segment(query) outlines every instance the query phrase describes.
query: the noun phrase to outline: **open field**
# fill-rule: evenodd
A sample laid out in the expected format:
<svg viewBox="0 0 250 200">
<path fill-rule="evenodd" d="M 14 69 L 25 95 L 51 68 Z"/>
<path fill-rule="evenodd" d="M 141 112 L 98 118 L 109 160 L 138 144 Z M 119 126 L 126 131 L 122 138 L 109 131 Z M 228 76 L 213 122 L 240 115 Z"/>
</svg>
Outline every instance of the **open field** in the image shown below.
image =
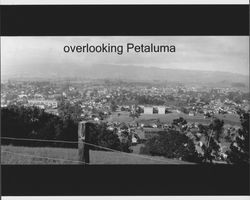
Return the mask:
<svg viewBox="0 0 250 200">
<path fill-rule="evenodd" d="M 146 121 L 155 120 L 159 119 L 162 123 L 166 123 L 168 124 L 172 123 L 173 120 L 179 118 L 179 117 L 183 117 L 185 119 L 189 122 L 196 122 L 204 124 L 208 124 L 211 122 L 211 118 L 209 119 L 210 118 L 205 119 L 202 114 L 200 114 L 195 116 L 191 116 L 181 113 L 174 112 L 163 115 L 159 114 L 141 114 L 141 116 L 137 119 L 135 119 L 136 122 L 142 122 Z M 111 121 L 124 122 L 132 122 L 133 120 L 130 116 L 129 118 L 129 112 L 114 112 L 107 120 L 111 122 Z M 232 114 L 226 114 L 224 115 L 216 115 L 219 119 L 223 119 L 225 124 L 229 124 L 235 126 L 235 125 L 239 126 L 240 124 L 240 120 L 238 115 Z M 120 114 L 118 117 L 118 113 L 120 113 Z"/>
<path fill-rule="evenodd" d="M 12 146 L 1 146 L 1 164 L 38 164 L 42 165 L 44 164 L 48 165 L 61 164 L 78 164 L 78 150 L 76 149 L 57 148 L 47 147 L 22 147 Z M 120 153 L 115 152 L 97 151 L 90 151 L 90 164 L 98 165 L 99 164 L 114 164 L 118 165 L 121 164 L 193 164 L 191 163 L 172 159 L 168 159 L 161 157 L 132 154 Z M 14 152 L 16 154 L 8 153 L 10 152 Z"/>
</svg>

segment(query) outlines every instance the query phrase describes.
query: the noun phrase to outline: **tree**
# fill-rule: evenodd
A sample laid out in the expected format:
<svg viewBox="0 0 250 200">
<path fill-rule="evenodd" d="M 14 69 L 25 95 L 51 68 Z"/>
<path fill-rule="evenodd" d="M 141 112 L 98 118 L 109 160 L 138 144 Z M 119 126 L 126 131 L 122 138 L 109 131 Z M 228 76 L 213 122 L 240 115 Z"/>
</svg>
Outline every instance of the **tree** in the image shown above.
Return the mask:
<svg viewBox="0 0 250 200">
<path fill-rule="evenodd" d="M 131 111 L 129 115 L 130 118 L 131 116 L 134 121 L 136 119 L 134 118 L 139 118 L 140 114 L 139 112 L 135 111 Z"/>
<path fill-rule="evenodd" d="M 124 130 L 121 135 L 122 139 L 121 140 L 121 150 L 124 152 L 128 152 L 128 153 L 132 152 L 132 149 L 131 151 L 130 146 L 132 146 L 132 135 L 127 131 L 129 130 Z"/>
<path fill-rule="evenodd" d="M 144 112 L 143 107 L 142 109 L 139 105 L 136 110 L 137 110 L 138 113 L 143 113 Z"/>
<path fill-rule="evenodd" d="M 118 107 L 116 103 L 114 103 L 116 102 L 112 100 L 110 106 L 111 111 L 114 112 L 116 111 Z"/>
<path fill-rule="evenodd" d="M 224 121 L 217 118 L 215 118 L 209 126 L 212 131 L 211 134 L 213 134 L 214 138 L 215 136 L 216 141 L 219 141 L 221 137 L 224 124 Z"/>
<path fill-rule="evenodd" d="M 228 156 L 227 162 L 229 163 L 236 164 L 248 164 L 250 163 L 249 154 L 249 121 L 250 111 L 246 112 L 242 110 L 240 110 L 238 114 L 240 115 L 241 124 L 242 128 L 238 130 L 238 135 L 235 140 L 231 143 L 230 147 L 230 151 L 225 152 Z"/>
<path fill-rule="evenodd" d="M 108 116 L 102 111 L 98 111 L 98 115 L 101 120 L 103 120 Z"/>
<path fill-rule="evenodd" d="M 80 121 L 81 117 L 82 111 L 80 104 L 80 103 L 73 104 L 73 105 L 69 102 L 62 102 L 59 107 L 59 113 L 60 117 L 64 119 L 64 120 L 71 119 L 76 122 Z"/>
<path fill-rule="evenodd" d="M 183 132 L 184 131 L 186 131 L 187 127 L 187 122 L 184 118 L 180 117 L 178 119 L 174 119 L 172 123 L 172 125 L 174 128 L 179 130 Z"/>
<path fill-rule="evenodd" d="M 200 131 L 203 135 L 205 137 L 205 141 L 203 145 L 202 144 L 202 149 L 204 153 L 203 157 L 203 161 L 206 162 L 209 160 L 211 164 L 214 159 L 219 157 L 220 147 L 220 139 L 221 139 L 224 122 L 225 121 L 215 118 L 214 119 L 208 126 L 200 125 L 199 126 Z"/>
<path fill-rule="evenodd" d="M 190 113 L 189 112 L 188 109 L 182 106 L 181 108 L 180 106 L 180 111 L 186 114 Z"/>
<path fill-rule="evenodd" d="M 106 123 L 102 123 L 100 124 L 92 124 L 90 127 L 89 139 L 89 143 L 104 147 L 110 148 L 116 150 L 121 150 L 121 144 L 117 134 L 113 133 L 115 132 L 107 129 L 107 125 Z M 91 149 L 100 150 L 102 150 L 103 152 L 104 149 L 96 147 L 90 146 Z"/>
<path fill-rule="evenodd" d="M 27 138 L 53 140 L 58 140 L 77 141 L 77 124 L 71 118 L 65 119 L 61 118 L 57 116 L 47 113 L 40 109 L 36 107 L 27 107 L 9 106 L 9 107 L 1 109 L 1 124 L 2 122 L 1 130 L 2 136 L 6 137 L 23 138 Z M 49 143 L 41 142 L 19 141 L 7 141 L 7 142 L 3 140 L 3 143 L 8 144 L 27 146 L 66 146 L 68 145 L 58 143 L 54 143 L 48 142 Z"/>
<path fill-rule="evenodd" d="M 186 135 L 182 134 L 178 131 L 172 130 L 168 130 L 170 131 L 162 131 L 156 136 L 151 138 L 146 142 L 145 147 L 141 147 L 141 153 L 148 154 L 155 156 L 163 156 L 167 158 L 176 158 L 187 161 L 195 162 L 199 162 L 199 156 L 195 148 L 195 146 L 192 140 L 187 137 Z"/>
<path fill-rule="evenodd" d="M 187 123 L 187 122 L 184 118 L 180 117 L 178 119 L 174 119 L 172 123 L 172 125 L 176 125 L 177 126 L 182 125 L 186 125 Z"/>
</svg>

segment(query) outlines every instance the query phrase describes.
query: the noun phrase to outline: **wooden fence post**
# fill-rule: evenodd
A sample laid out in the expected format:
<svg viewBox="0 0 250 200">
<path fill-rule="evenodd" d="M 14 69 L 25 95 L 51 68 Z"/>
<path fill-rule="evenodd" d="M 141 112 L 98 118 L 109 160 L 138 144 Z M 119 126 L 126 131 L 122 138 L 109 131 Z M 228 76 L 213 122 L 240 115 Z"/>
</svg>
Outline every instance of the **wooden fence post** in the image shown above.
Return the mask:
<svg viewBox="0 0 250 200">
<path fill-rule="evenodd" d="M 84 157 L 85 161 L 84 162 L 88 164 L 90 163 L 89 149 L 89 145 L 88 144 L 85 144 L 91 142 L 89 140 L 90 128 L 89 130 L 90 126 L 90 122 L 86 122 L 85 125 L 85 141 L 86 143 L 85 142 L 84 149 Z"/>
<path fill-rule="evenodd" d="M 83 164 L 84 165 L 89 164 L 89 146 L 84 143 L 84 142 L 88 142 L 89 138 L 89 123 L 85 121 L 81 121 L 83 122 L 79 122 L 78 127 L 78 160 L 80 161 L 79 164 Z"/>
</svg>

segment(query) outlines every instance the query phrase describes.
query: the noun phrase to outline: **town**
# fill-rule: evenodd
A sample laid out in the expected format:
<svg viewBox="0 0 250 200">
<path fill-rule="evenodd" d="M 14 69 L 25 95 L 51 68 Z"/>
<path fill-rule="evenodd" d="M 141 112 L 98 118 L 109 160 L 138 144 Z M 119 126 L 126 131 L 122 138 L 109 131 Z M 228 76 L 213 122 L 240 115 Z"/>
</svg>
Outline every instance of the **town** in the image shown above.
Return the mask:
<svg viewBox="0 0 250 200">
<path fill-rule="evenodd" d="M 229 148 L 230 142 L 237 136 L 236 132 L 240 127 L 240 119 L 237 113 L 239 109 L 243 110 L 247 112 L 249 109 L 249 93 L 246 89 L 239 87 L 207 87 L 203 85 L 184 85 L 180 83 L 162 82 L 152 81 L 142 82 L 115 80 L 90 80 L 80 81 L 76 80 L 32 81 L 24 81 L 11 80 L 1 83 L 1 108 L 13 105 L 27 107 L 37 107 L 52 115 L 59 116 L 64 112 L 70 112 L 65 109 L 71 109 L 71 112 L 77 122 L 89 120 L 100 121 L 107 123 L 107 129 L 116 133 L 122 142 L 125 136 L 127 140 L 130 140 L 130 151 L 136 153 L 140 153 L 141 149 L 146 141 L 161 131 L 172 129 L 174 124 L 178 125 L 178 130 L 185 131 L 187 136 L 200 138 L 195 143 L 197 152 L 202 152 L 202 145 L 204 142 L 201 138 L 201 125 L 208 125 L 215 117 L 224 121 L 224 134 L 226 139 L 220 147 L 222 151 L 217 160 L 220 160 L 226 157 L 225 153 Z"/>
<path fill-rule="evenodd" d="M 181 84 L 169 85 L 165 84 L 141 82 L 142 83 L 115 81 L 113 82 L 104 80 L 97 82 L 91 82 L 82 83 L 71 81 L 65 83 L 55 82 L 43 82 L 9 81 L 1 84 L 1 108 L 10 105 L 37 106 L 47 112 L 51 112 L 58 115 L 58 107 L 62 101 L 66 101 L 72 104 L 78 104 L 81 106 L 82 116 L 91 118 L 98 113 L 109 114 L 115 111 L 123 111 L 132 112 L 139 108 L 141 113 L 148 114 L 166 114 L 170 112 L 184 113 L 190 116 L 203 115 L 204 118 L 217 114 L 236 114 L 237 109 L 240 108 L 247 111 L 249 108 L 249 92 L 245 92 L 233 87 L 221 88 L 217 88 L 201 87 L 197 86 L 187 87 Z"/>
</svg>

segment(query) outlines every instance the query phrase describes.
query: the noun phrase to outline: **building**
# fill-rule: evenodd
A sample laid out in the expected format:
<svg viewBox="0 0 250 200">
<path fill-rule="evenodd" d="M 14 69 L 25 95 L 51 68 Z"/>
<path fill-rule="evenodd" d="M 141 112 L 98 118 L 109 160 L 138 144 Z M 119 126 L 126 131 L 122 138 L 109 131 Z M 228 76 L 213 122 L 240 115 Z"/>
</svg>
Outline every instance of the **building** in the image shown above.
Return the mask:
<svg viewBox="0 0 250 200">
<path fill-rule="evenodd" d="M 59 113 L 57 109 L 45 109 L 45 112 L 51 114 L 58 116 L 59 116 Z"/>
<path fill-rule="evenodd" d="M 41 106 L 52 108 L 57 108 L 58 104 L 56 100 L 41 100 L 31 99 L 33 100 L 28 100 L 28 103 L 29 105 L 41 107 Z"/>
<path fill-rule="evenodd" d="M 5 99 L 2 99 L 1 97 L 1 107 L 7 107 L 7 103 L 6 103 Z"/>
<path fill-rule="evenodd" d="M 158 114 L 165 114 L 165 107 L 163 106 L 158 106 Z"/>
<path fill-rule="evenodd" d="M 190 111 L 189 114 L 189 116 L 195 116 L 195 112 Z"/>
<path fill-rule="evenodd" d="M 153 114 L 153 107 L 144 107 L 144 114 Z"/>
</svg>

